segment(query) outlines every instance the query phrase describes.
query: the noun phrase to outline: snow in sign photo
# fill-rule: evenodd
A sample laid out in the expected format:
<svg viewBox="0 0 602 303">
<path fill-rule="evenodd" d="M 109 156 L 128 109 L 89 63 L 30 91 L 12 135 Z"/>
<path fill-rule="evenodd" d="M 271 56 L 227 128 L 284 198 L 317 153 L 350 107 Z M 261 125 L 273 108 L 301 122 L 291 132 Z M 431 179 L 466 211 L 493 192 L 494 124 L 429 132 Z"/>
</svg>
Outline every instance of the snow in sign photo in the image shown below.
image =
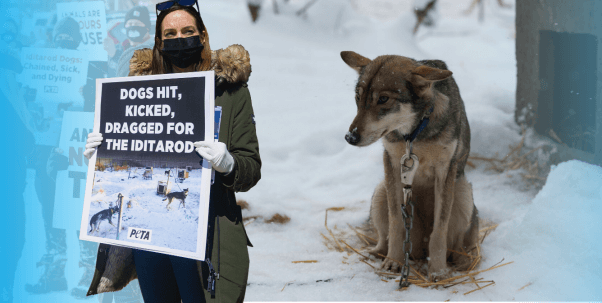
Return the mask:
<svg viewBox="0 0 602 303">
<path fill-rule="evenodd" d="M 165 75 L 102 79 L 97 79 L 97 86 L 94 131 L 103 133 L 104 141 L 90 161 L 93 165 L 89 165 L 84 207 L 81 224 L 80 239 L 153 251 L 200 260 L 204 260 L 211 174 L 211 167 L 202 160 L 195 151 L 193 143 L 214 137 L 214 75 L 211 71 L 172 75 Z"/>
</svg>

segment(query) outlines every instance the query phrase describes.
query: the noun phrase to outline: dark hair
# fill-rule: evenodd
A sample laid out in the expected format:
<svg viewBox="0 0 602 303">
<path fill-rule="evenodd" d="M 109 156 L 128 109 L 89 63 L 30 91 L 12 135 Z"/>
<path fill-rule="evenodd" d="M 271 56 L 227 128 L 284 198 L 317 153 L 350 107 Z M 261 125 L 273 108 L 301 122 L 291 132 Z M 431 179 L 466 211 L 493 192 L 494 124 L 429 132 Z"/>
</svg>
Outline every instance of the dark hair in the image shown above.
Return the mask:
<svg viewBox="0 0 602 303">
<path fill-rule="evenodd" d="M 187 6 L 181 6 L 177 4 L 168 9 L 160 12 L 156 20 L 155 43 L 153 50 L 153 54 L 151 66 L 151 74 L 161 74 L 174 72 L 171 63 L 168 58 L 163 56 L 161 51 L 162 45 L 162 23 L 167 15 L 175 11 L 182 10 L 191 15 L 195 19 L 197 28 L 201 39 L 205 38 L 204 47 L 197 63 L 195 63 L 195 71 L 205 71 L 210 70 L 211 64 L 211 52 L 208 33 L 200 15 L 193 7 Z"/>
</svg>

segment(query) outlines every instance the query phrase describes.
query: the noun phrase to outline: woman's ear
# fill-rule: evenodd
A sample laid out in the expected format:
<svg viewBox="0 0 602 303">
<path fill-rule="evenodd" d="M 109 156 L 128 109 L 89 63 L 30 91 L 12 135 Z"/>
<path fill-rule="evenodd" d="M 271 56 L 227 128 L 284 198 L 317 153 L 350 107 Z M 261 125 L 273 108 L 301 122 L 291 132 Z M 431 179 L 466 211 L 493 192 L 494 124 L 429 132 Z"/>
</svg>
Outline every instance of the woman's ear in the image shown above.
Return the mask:
<svg viewBox="0 0 602 303">
<path fill-rule="evenodd" d="M 201 41 L 204 45 L 206 42 L 207 38 L 207 34 L 206 30 L 203 30 L 201 34 Z"/>
</svg>

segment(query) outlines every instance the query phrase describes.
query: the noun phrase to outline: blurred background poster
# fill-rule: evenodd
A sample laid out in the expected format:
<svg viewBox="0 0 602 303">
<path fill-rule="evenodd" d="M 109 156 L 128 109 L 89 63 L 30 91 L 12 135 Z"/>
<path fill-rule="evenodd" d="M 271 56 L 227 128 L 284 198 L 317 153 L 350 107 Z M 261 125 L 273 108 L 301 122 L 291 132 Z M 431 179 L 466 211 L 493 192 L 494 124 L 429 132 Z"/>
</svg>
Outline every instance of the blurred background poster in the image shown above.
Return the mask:
<svg viewBox="0 0 602 303">
<path fill-rule="evenodd" d="M 57 3 L 57 15 L 59 19 L 66 17 L 70 17 L 79 23 L 82 40 L 78 50 L 83 51 L 89 54 L 88 60 L 93 61 L 107 61 L 107 54 L 103 47 L 103 41 L 107 35 L 107 21 L 104 1 L 87 1 L 85 2 L 69 2 Z"/>
</svg>

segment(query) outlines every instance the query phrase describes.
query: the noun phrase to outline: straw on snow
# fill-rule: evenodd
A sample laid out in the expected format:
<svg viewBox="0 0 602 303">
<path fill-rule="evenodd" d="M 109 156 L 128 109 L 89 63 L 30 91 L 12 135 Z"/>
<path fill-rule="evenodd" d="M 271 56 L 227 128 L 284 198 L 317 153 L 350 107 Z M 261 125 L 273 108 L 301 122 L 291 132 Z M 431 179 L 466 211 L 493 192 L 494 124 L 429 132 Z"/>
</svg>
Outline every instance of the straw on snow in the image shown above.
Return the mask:
<svg viewBox="0 0 602 303">
<path fill-rule="evenodd" d="M 346 209 L 343 207 L 333 207 L 326 209 L 325 216 L 325 227 L 328 231 L 334 240 L 338 247 L 340 252 L 343 252 L 344 250 L 340 244 L 332 231 L 328 228 L 327 221 L 327 215 L 329 210 L 336 211 L 340 211 Z"/>
<path fill-rule="evenodd" d="M 503 260 L 487 269 L 477 271 L 476 268 L 482 259 L 480 245 L 484 240 L 498 225 L 483 221 L 480 226 L 486 225 L 479 232 L 479 237 L 475 250 L 467 252 L 450 250 L 452 252 L 467 256 L 471 258 L 472 262 L 467 270 L 463 274 L 435 282 L 431 282 L 413 266 L 409 265 L 412 273 L 407 280 L 412 284 L 424 288 L 441 286 L 447 288 L 459 285 L 475 285 L 476 288 L 465 293 L 467 295 L 474 292 L 495 284 L 494 280 L 487 280 L 475 277 L 482 273 L 513 263 L 509 262 L 499 265 Z M 385 279 L 380 279 L 387 282 L 386 278 L 390 278 L 400 277 L 399 273 L 375 271 L 378 269 L 368 262 L 370 260 L 374 261 L 374 259 L 365 254 L 342 239 L 338 238 L 328 226 L 327 217 L 328 211 L 339 211 L 344 210 L 344 207 L 333 207 L 326 209 L 325 217 L 325 226 L 331 237 L 328 237 L 322 233 L 319 234 L 326 240 L 325 244 L 334 243 L 333 248 L 341 252 L 348 251 L 356 254 L 360 257 L 359 261 L 366 264 L 374 269 L 376 274 L 385 277 Z M 359 231 L 358 228 L 347 224 L 359 239 L 365 246 L 363 248 L 370 246 L 369 239 L 376 243 L 376 240 Z M 379 253 L 379 256 L 385 259 L 389 259 L 401 265 L 402 264 L 399 260 L 395 260 Z M 483 285 L 485 283 L 489 284 Z"/>
<path fill-rule="evenodd" d="M 521 173 L 523 180 L 527 181 L 528 185 L 531 186 L 541 187 L 546 180 L 546 178 L 540 175 L 542 167 L 539 166 L 539 162 L 535 159 L 531 160 L 527 159 L 528 156 L 542 148 L 542 145 L 532 149 L 526 153 L 522 153 L 525 144 L 526 132 L 523 128 L 523 135 L 521 141 L 515 146 L 509 145 L 510 151 L 503 159 L 482 157 L 475 155 L 471 155 L 468 159 L 473 160 L 484 161 L 489 162 L 490 166 L 486 170 L 493 170 L 500 173 L 516 170 L 522 168 L 528 173 Z"/>
</svg>

